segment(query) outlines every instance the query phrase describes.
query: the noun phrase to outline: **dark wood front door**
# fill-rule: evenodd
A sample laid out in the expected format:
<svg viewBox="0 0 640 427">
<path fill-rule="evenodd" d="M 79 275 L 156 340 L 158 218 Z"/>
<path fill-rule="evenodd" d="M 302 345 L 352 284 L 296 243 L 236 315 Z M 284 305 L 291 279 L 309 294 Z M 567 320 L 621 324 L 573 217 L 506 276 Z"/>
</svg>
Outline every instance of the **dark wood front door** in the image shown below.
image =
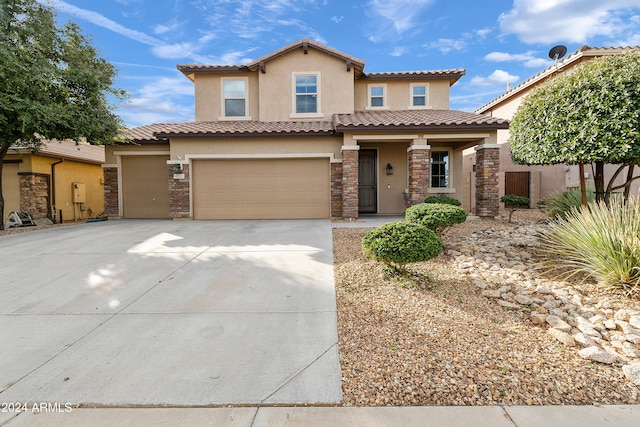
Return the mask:
<svg viewBox="0 0 640 427">
<path fill-rule="evenodd" d="M 529 190 L 530 186 L 530 174 L 527 170 L 522 172 L 505 172 L 505 195 L 512 195 L 530 198 L 530 194 Z"/>
<path fill-rule="evenodd" d="M 359 213 L 377 213 L 377 176 L 376 172 L 377 158 L 377 150 L 359 150 Z"/>
</svg>

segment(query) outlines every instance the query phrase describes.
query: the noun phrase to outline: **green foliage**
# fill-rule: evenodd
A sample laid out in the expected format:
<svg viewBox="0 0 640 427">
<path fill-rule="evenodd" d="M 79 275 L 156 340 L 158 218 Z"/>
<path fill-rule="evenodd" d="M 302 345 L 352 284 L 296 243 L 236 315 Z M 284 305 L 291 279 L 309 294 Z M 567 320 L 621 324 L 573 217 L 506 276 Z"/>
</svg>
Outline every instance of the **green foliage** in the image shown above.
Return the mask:
<svg viewBox="0 0 640 427">
<path fill-rule="evenodd" d="M 385 263 L 389 267 L 396 270 L 404 270 L 407 263 L 426 261 L 436 257 L 442 252 L 443 248 L 440 238 L 432 231 L 420 224 L 408 222 L 393 222 L 369 231 L 362 239 L 363 252 L 365 256 Z"/>
<path fill-rule="evenodd" d="M 439 195 L 441 196 L 428 196 L 424 201 L 424 203 L 434 203 L 447 204 L 455 206 L 460 206 L 461 202 L 458 200 L 454 198 L 447 196 Z"/>
<path fill-rule="evenodd" d="M 500 202 L 505 204 L 505 207 L 512 208 L 524 207 L 528 207 L 530 202 L 529 198 L 527 197 L 512 195 L 505 195 L 501 197 Z"/>
<path fill-rule="evenodd" d="M 410 207 L 406 210 L 405 215 L 407 221 L 419 223 L 429 228 L 438 234 L 441 234 L 445 228 L 455 224 L 464 222 L 467 218 L 467 214 L 461 207 L 446 204 L 434 203 L 424 203 Z"/>
<path fill-rule="evenodd" d="M 640 51 L 633 51 L 623 54 L 593 59 L 578 66 L 570 73 L 563 74 L 540 86 L 525 98 L 510 122 L 510 145 L 512 158 L 516 163 L 529 164 L 591 163 L 597 161 L 608 163 L 627 163 L 637 164 L 640 159 L 640 86 Z"/>
<path fill-rule="evenodd" d="M 529 207 L 530 201 L 528 197 L 519 196 L 513 195 L 505 195 L 501 197 L 500 202 L 505 204 L 505 208 L 509 210 L 508 222 L 511 223 L 513 213 L 520 207 Z"/>
<path fill-rule="evenodd" d="M 574 209 L 564 218 L 557 217 L 545 243 L 545 248 L 551 259 L 560 263 L 550 265 L 564 272 L 569 276 L 579 273 L 584 273 L 596 279 L 601 285 L 630 294 L 640 291 L 640 200 L 633 197 L 626 202 L 620 197 L 614 197 L 608 207 L 603 203 L 593 203 L 581 209 Z"/>
<path fill-rule="evenodd" d="M 572 209 L 580 209 L 582 199 L 581 196 L 581 190 L 578 188 L 571 188 L 537 202 L 538 208 L 539 208 L 548 215 L 554 218 L 557 217 L 565 217 L 570 213 Z M 593 189 L 587 189 L 586 195 L 587 197 L 587 203 L 592 203 L 595 199 L 595 193 Z"/>
<path fill-rule="evenodd" d="M 78 26 L 70 23 L 61 28 L 57 27 L 54 13 L 50 7 L 36 0 L 0 0 L 0 83 L 0 168 L 1 177 L 2 161 L 10 146 L 24 147 L 37 151 L 47 139 L 71 139 L 78 141 L 85 139 L 94 144 L 112 144 L 120 133 L 121 123 L 107 99 L 123 100 L 125 93 L 112 87 L 116 72 L 114 67 L 99 56 L 87 38 L 83 36 Z M 3 201 L 0 182 L 0 230 L 3 226 Z"/>
</svg>

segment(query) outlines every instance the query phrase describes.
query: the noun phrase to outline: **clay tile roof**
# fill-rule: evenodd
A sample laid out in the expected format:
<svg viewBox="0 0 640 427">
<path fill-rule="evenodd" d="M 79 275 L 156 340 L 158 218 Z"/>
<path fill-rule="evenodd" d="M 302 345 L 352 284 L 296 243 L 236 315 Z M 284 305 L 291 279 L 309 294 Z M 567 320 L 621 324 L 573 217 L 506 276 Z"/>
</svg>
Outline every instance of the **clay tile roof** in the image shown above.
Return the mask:
<svg viewBox="0 0 640 427">
<path fill-rule="evenodd" d="M 361 69 L 365 67 L 365 61 L 359 59 L 314 41 L 305 38 L 277 50 L 253 61 L 246 65 L 248 68 L 253 69 L 259 67 L 260 63 L 264 63 L 283 55 L 295 49 L 311 47 L 315 48 L 328 54 L 353 63 L 353 64 Z"/>
<path fill-rule="evenodd" d="M 138 143 L 168 143 L 168 139 L 158 138 L 154 134 L 167 126 L 171 126 L 168 124 L 151 124 L 138 127 L 132 128 L 127 129 L 126 134 L 126 139 Z"/>
<path fill-rule="evenodd" d="M 373 129 L 371 130 L 432 130 L 436 129 L 451 130 L 476 129 L 480 128 L 489 129 L 508 129 L 508 120 L 455 110 L 406 110 L 404 111 L 359 111 L 352 114 L 334 114 L 335 127 L 337 131 Z"/>
<path fill-rule="evenodd" d="M 467 73 L 465 69 L 446 69 L 444 70 L 427 70 L 403 72 L 384 72 L 366 73 L 361 76 L 362 79 L 375 80 L 401 80 L 408 79 L 415 80 L 416 78 L 425 77 L 431 80 L 436 79 L 449 79 L 451 85 L 454 83 Z"/>
<path fill-rule="evenodd" d="M 286 122 L 230 121 L 224 121 L 222 122 L 193 122 L 165 125 L 155 131 L 154 136 L 162 138 L 167 138 L 175 136 L 206 136 L 210 135 L 237 136 L 292 135 L 308 134 L 331 135 L 334 133 L 332 121 L 308 121 Z"/>
</svg>

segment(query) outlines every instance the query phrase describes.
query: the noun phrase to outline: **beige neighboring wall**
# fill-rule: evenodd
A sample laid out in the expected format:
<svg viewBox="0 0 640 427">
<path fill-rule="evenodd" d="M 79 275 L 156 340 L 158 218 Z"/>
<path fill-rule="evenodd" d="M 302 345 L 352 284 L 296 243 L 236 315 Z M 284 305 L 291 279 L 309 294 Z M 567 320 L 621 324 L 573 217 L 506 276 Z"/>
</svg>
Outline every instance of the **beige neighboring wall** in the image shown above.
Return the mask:
<svg viewBox="0 0 640 427">
<path fill-rule="evenodd" d="M 134 155 L 138 153 L 147 152 L 160 152 L 169 153 L 169 143 L 150 144 L 146 143 L 144 144 L 125 144 L 105 147 L 105 165 L 117 165 L 118 160 L 114 152 L 120 152 L 125 153 L 130 152 Z"/>
<path fill-rule="evenodd" d="M 386 85 L 387 106 L 383 110 L 410 110 L 411 88 L 411 84 L 425 84 L 428 88 L 428 109 L 444 110 L 448 110 L 450 106 L 449 102 L 450 84 L 448 80 L 426 80 L 422 81 L 406 80 L 391 80 L 387 81 L 367 78 L 355 81 L 355 111 L 362 111 L 368 109 L 368 87 L 371 85 Z M 378 110 L 382 108 L 375 108 L 372 110 Z"/>
<path fill-rule="evenodd" d="M 333 113 L 353 113 L 354 109 L 354 67 L 349 72 L 345 61 L 314 49 L 310 48 L 307 54 L 299 49 L 266 62 L 266 73 L 257 72 L 259 77 L 259 116 L 254 120 L 267 121 L 330 120 Z M 292 117 L 294 97 L 293 88 L 294 82 L 292 73 L 306 73 L 320 72 L 320 115 L 316 117 Z"/>
</svg>

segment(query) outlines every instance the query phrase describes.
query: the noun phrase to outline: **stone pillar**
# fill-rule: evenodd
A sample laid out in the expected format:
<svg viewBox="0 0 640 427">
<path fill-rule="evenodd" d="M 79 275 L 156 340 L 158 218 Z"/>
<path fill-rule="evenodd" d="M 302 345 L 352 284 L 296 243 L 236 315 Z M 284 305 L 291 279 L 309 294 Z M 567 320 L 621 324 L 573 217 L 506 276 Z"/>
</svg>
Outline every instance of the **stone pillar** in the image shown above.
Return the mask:
<svg viewBox="0 0 640 427">
<path fill-rule="evenodd" d="M 46 174 L 34 173 L 19 173 L 20 177 L 20 210 L 25 211 L 34 219 L 38 219 L 47 218 L 50 214 L 49 193 L 50 195 L 50 176 Z"/>
<path fill-rule="evenodd" d="M 104 181 L 104 213 L 108 218 L 119 217 L 119 203 L 118 180 L 118 167 L 103 167 Z"/>
<path fill-rule="evenodd" d="M 190 193 L 189 178 L 190 170 L 188 164 L 183 164 L 181 171 L 178 164 L 170 164 L 168 168 L 169 172 L 168 182 L 169 194 L 169 203 L 170 217 L 175 220 L 180 219 L 191 219 L 190 206 Z"/>
<path fill-rule="evenodd" d="M 336 162 L 331 164 L 331 217 L 341 217 L 343 214 L 343 204 L 342 197 L 343 185 L 342 181 L 343 175 L 343 170 L 342 163 Z"/>
<path fill-rule="evenodd" d="M 412 145 L 407 150 L 409 153 L 409 181 L 407 202 L 410 207 L 424 202 L 424 199 L 428 196 L 430 169 L 430 145 Z"/>
<path fill-rule="evenodd" d="M 359 146 L 342 146 L 342 157 L 343 161 L 342 166 L 342 217 L 347 218 L 358 218 L 359 203 L 358 186 L 359 179 L 358 175 L 359 165 Z"/>
<path fill-rule="evenodd" d="M 476 215 L 483 217 L 497 217 L 499 213 L 499 195 L 498 182 L 499 160 L 499 144 L 484 144 L 476 147 Z"/>
</svg>

